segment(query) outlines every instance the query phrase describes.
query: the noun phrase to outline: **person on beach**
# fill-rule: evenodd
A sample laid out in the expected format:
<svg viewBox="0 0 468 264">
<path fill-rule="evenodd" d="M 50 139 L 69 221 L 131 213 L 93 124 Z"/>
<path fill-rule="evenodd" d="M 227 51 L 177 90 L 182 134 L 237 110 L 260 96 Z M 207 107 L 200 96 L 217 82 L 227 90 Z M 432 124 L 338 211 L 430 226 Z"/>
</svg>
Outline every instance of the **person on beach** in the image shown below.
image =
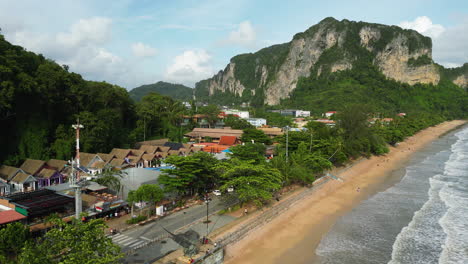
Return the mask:
<svg viewBox="0 0 468 264">
<path fill-rule="evenodd" d="M 360 187 L 357 187 L 357 192 L 360 192 Z"/>
<path fill-rule="evenodd" d="M 247 215 L 248 213 L 247 208 L 244 209 L 244 214 Z"/>
</svg>

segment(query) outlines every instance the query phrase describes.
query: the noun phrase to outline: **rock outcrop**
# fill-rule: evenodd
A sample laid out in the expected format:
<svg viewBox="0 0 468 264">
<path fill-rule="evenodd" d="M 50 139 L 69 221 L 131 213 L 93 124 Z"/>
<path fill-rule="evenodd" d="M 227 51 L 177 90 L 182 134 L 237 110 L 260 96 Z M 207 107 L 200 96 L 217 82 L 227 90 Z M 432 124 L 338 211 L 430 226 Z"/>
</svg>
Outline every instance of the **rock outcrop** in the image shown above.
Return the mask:
<svg viewBox="0 0 468 264">
<path fill-rule="evenodd" d="M 312 74 L 319 76 L 323 75 L 325 71 L 334 72 L 352 69 L 354 62 L 361 59 L 362 51 L 358 55 L 355 51 L 364 48 L 373 59 L 373 63 L 389 78 L 412 85 L 417 83 L 432 84 L 437 84 L 441 78 L 438 67 L 432 62 L 432 44 L 430 38 L 423 36 L 412 30 L 404 30 L 398 27 L 344 20 L 338 21 L 332 18 L 326 18 L 318 24 L 301 33 L 296 34 L 291 42 L 266 48 L 252 54 L 243 54 L 232 58 L 225 70 L 221 71 L 212 78 L 197 84 L 196 90 L 206 90 L 205 94 L 213 95 L 217 92 L 227 92 L 239 97 L 243 96 L 245 90 L 251 90 L 249 100 L 256 94 L 262 97 L 263 102 L 270 105 L 278 104 L 281 100 L 289 97 L 296 87 L 298 80 L 302 77 L 308 77 Z M 453 81 L 458 85 L 466 86 L 468 78 L 464 75 Z M 424 63 L 409 63 L 419 58 L 425 58 Z"/>
</svg>

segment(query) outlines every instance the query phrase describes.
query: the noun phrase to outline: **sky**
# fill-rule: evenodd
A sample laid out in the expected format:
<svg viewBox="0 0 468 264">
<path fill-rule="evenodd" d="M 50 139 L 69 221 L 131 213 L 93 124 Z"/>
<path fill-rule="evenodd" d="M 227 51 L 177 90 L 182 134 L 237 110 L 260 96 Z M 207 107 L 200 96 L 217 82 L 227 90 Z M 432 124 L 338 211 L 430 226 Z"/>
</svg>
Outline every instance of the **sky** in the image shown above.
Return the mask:
<svg viewBox="0 0 468 264">
<path fill-rule="evenodd" d="M 464 0 L 379 0 L 327 1 L 305 0 L 237 0 L 233 1 L 223 0 L 98 0 L 0 0 L 0 28 L 7 41 L 22 46 L 27 50 L 42 54 L 60 64 L 65 64 L 88 80 L 104 81 L 122 86 L 130 90 L 140 85 L 164 81 L 184 84 L 192 88 L 199 81 L 210 77 L 226 67 L 231 57 L 243 53 L 255 52 L 261 48 L 290 41 L 295 33 L 304 31 L 327 17 L 393 25 L 413 29 L 433 39 L 433 57 L 436 62 L 447 67 L 456 67 L 468 62 L 468 1 Z"/>
</svg>

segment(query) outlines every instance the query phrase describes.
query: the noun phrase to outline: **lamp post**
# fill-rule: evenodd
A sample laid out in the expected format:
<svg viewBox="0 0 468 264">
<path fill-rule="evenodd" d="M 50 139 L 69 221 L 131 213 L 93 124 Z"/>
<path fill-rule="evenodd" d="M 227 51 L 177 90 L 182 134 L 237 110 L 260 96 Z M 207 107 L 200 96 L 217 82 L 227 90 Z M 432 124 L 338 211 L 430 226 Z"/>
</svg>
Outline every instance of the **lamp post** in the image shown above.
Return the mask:
<svg viewBox="0 0 468 264">
<path fill-rule="evenodd" d="M 206 225 L 206 236 L 204 241 L 202 242 L 205 243 L 208 239 L 209 229 L 209 225 L 210 221 L 208 217 L 209 215 L 209 203 L 211 199 L 209 197 L 207 193 L 205 197 L 205 202 L 207 206 L 206 209 L 206 221 L 205 219 Z"/>
</svg>

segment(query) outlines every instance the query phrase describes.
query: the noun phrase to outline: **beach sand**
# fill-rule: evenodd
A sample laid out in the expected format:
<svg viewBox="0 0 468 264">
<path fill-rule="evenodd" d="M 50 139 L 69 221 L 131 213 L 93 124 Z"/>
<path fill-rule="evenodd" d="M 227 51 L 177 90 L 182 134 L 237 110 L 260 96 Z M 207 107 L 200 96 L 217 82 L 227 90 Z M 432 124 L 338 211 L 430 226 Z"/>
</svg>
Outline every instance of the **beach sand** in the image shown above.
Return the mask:
<svg viewBox="0 0 468 264">
<path fill-rule="evenodd" d="M 351 210 L 368 197 L 389 187 L 389 182 L 396 183 L 394 179 L 390 179 L 392 173 L 404 167 L 411 155 L 445 133 L 464 124 L 466 121 L 455 120 L 437 125 L 424 130 L 409 138 L 395 147 L 391 147 L 389 154 L 382 156 L 376 156 L 359 161 L 353 166 L 337 175 L 345 181 L 343 182 L 331 180 L 320 186 L 309 196 L 297 203 L 290 209 L 267 224 L 251 232 L 239 242 L 227 246 L 225 262 L 230 264 L 237 263 L 309 263 L 313 260 L 315 249 L 323 236 L 327 233 L 338 218 Z"/>
</svg>

